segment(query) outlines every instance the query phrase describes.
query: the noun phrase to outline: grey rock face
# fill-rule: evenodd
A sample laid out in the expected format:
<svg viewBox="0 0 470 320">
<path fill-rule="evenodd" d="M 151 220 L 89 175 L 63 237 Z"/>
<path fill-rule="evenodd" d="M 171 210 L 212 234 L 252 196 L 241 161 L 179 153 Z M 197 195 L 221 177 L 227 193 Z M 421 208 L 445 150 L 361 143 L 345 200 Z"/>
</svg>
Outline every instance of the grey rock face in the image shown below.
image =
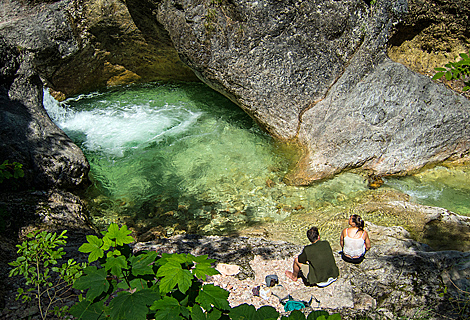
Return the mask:
<svg viewBox="0 0 470 320">
<path fill-rule="evenodd" d="M 3 3 L 3 13 L 10 12 L 17 15 L 14 19 L 0 21 L 0 45 L 2 55 L 0 69 L 0 124 L 0 159 L 19 162 L 24 165 L 25 177 L 18 181 L 21 188 L 35 187 L 41 189 L 53 186 L 60 188 L 73 188 L 84 184 L 87 180 L 89 165 L 82 152 L 50 119 L 42 105 L 43 87 L 38 70 L 45 70 L 54 66 L 56 61 L 60 60 L 76 51 L 76 44 L 60 3 L 29 10 L 15 2 Z M 2 183 L 1 187 L 7 189 L 12 186 L 7 183 Z"/>
<path fill-rule="evenodd" d="M 341 2 L 329 1 L 249 1 L 241 0 L 219 5 L 197 1 L 165 2 L 161 5 L 158 16 L 159 20 L 169 31 L 173 41 L 183 60 L 210 86 L 222 92 L 241 106 L 270 133 L 282 139 L 291 139 L 295 137 L 299 123 L 299 114 L 309 107 L 312 102 L 323 97 L 329 88 L 343 72 L 350 59 L 361 44 L 363 35 L 360 29 L 366 22 L 367 10 L 365 3 L 358 1 L 346 6 Z"/>
<path fill-rule="evenodd" d="M 225 3 L 193 1 L 162 1 L 157 19 L 165 26 L 182 58 L 204 82 L 227 96 L 239 105 L 272 135 L 284 140 L 296 141 L 305 148 L 305 155 L 285 181 L 290 184 L 305 185 L 315 180 L 327 178 L 344 169 L 361 167 L 378 175 L 406 173 L 420 168 L 424 165 L 467 154 L 470 147 L 468 119 L 470 112 L 470 104 L 467 100 L 386 58 L 386 47 L 391 27 L 399 22 L 407 12 L 406 1 L 381 0 L 371 7 L 361 0 L 339 1 L 260 1 L 237 0 Z"/>
<path fill-rule="evenodd" d="M 436 163 L 451 157 L 461 157 L 470 149 L 470 104 L 468 100 L 442 86 L 434 84 L 424 76 L 412 72 L 402 65 L 386 59 L 372 73 L 365 76 L 350 92 L 330 95 L 303 114 L 299 135 L 299 139 L 308 145 L 312 152 L 302 160 L 309 163 L 301 163 L 300 169 L 287 178 L 298 184 L 331 176 L 344 168 L 362 167 L 371 171 L 378 175 L 387 175 L 415 170 L 429 163 Z"/>
</svg>

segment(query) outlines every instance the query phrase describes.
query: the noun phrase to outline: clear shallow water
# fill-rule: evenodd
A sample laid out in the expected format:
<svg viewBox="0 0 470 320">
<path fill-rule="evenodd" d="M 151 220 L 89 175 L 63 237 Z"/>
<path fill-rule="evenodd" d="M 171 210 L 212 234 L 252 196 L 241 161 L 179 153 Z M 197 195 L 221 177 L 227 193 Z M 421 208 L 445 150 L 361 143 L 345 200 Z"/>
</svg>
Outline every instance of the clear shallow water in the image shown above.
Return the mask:
<svg viewBox="0 0 470 320">
<path fill-rule="evenodd" d="M 463 215 L 470 216 L 470 167 L 466 166 L 462 166 L 450 168 L 443 166 L 438 166 L 415 175 L 399 178 L 385 179 L 385 186 L 397 189 L 405 193 L 410 195 L 413 200 L 421 204 L 446 208 L 451 211 Z"/>
<path fill-rule="evenodd" d="M 185 231 L 209 234 L 222 234 L 261 222 L 280 221 L 293 214 L 310 212 L 316 208 L 342 205 L 345 201 L 369 192 L 365 178 L 349 172 L 309 187 L 295 187 L 283 185 L 282 178 L 296 156 L 288 146 L 277 143 L 260 129 L 242 110 L 224 97 L 202 84 L 158 83 L 136 86 L 122 87 L 75 97 L 59 104 L 45 92 L 45 106 L 53 121 L 69 135 L 82 149 L 90 162 L 93 186 L 86 192 L 95 222 L 105 224 L 115 221 L 125 222 L 143 233 L 150 232 L 156 235 L 168 235 Z M 401 179 L 387 179 L 386 186 L 414 195 L 417 201 L 433 200 L 432 205 L 441 206 L 443 199 L 448 197 L 445 193 L 455 195 L 457 189 L 462 191 L 462 203 L 452 207 L 457 213 L 469 213 L 469 191 L 468 187 L 460 188 L 461 183 L 446 183 L 449 179 L 468 183 L 468 170 L 462 172 L 452 172 L 450 177 L 431 179 L 419 176 Z"/>
</svg>

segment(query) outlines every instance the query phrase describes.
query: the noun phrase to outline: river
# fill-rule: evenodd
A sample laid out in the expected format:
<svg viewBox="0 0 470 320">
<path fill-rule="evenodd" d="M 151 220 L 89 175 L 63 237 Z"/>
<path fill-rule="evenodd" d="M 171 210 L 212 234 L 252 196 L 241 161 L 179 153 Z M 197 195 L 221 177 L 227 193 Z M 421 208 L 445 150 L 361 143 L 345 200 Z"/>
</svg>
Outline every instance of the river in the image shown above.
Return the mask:
<svg viewBox="0 0 470 320">
<path fill-rule="evenodd" d="M 45 90 L 44 103 L 50 117 L 82 149 L 90 163 L 92 184 L 85 194 L 93 219 L 99 226 L 114 222 L 126 223 L 142 233 L 166 236 L 186 232 L 205 234 L 230 234 L 246 228 L 271 223 L 279 223 L 295 216 L 315 215 L 324 220 L 317 222 L 323 225 L 334 218 L 323 212 L 330 212 L 337 220 L 339 211 L 343 221 L 354 209 L 354 204 L 375 192 L 392 192 L 397 198 L 406 195 L 412 202 L 441 207 L 463 215 L 470 215 L 470 167 L 466 165 L 452 167 L 438 166 L 415 175 L 401 178 L 387 178 L 379 191 L 369 190 L 365 176 L 349 172 L 343 173 L 332 179 L 304 187 L 287 186 L 281 180 L 298 155 L 287 145 L 275 141 L 260 129 L 253 120 L 228 99 L 200 83 L 153 83 L 121 87 L 75 96 L 59 104 Z M 399 218 L 387 223 L 399 223 Z"/>
</svg>

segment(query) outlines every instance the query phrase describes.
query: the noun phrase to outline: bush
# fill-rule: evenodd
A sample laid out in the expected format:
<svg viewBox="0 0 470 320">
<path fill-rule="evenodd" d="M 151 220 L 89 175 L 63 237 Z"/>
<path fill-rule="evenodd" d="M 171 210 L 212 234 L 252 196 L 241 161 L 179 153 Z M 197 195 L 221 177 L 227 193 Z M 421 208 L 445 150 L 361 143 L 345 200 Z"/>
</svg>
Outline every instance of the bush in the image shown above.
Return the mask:
<svg viewBox="0 0 470 320">
<path fill-rule="evenodd" d="M 469 54 L 462 53 L 460 54 L 461 60 L 454 62 L 450 62 L 445 65 L 445 68 L 435 68 L 436 71 L 439 71 L 431 78 L 435 80 L 442 78 L 444 76 L 448 81 L 453 80 L 462 79 L 465 85 L 462 91 L 466 91 L 470 89 L 470 78 L 469 80 L 470 72 L 470 57 L 469 59 L 470 51 Z"/>
<path fill-rule="evenodd" d="M 71 296 L 71 287 L 74 281 L 81 275 L 81 270 L 86 266 L 83 264 L 78 264 L 72 259 L 69 260 L 60 267 L 56 266 L 64 254 L 62 246 L 55 250 L 55 248 L 66 244 L 66 230 L 59 235 L 46 232 L 47 231 L 29 233 L 26 237 L 30 240 L 23 241 L 21 245 L 17 245 L 19 255 L 17 259 L 9 264 L 14 267 L 9 274 L 10 277 L 20 275 L 26 279 L 26 288 L 18 288 L 17 300 L 21 298 L 24 302 L 29 301 L 34 297 L 38 306 L 41 318 L 46 319 L 49 313 L 53 313 L 60 316 L 66 313 L 68 307 L 61 307 L 63 299 Z"/>
</svg>

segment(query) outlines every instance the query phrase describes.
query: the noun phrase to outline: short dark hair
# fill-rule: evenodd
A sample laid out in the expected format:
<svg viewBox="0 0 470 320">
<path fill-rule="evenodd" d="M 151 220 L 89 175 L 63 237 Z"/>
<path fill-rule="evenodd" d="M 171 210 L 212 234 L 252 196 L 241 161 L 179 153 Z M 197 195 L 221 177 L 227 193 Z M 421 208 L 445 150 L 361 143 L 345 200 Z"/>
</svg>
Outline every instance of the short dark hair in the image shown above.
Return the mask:
<svg viewBox="0 0 470 320">
<path fill-rule="evenodd" d="M 311 227 L 307 232 L 307 237 L 312 243 L 316 241 L 317 240 L 319 236 L 319 232 L 317 227 Z"/>
</svg>

